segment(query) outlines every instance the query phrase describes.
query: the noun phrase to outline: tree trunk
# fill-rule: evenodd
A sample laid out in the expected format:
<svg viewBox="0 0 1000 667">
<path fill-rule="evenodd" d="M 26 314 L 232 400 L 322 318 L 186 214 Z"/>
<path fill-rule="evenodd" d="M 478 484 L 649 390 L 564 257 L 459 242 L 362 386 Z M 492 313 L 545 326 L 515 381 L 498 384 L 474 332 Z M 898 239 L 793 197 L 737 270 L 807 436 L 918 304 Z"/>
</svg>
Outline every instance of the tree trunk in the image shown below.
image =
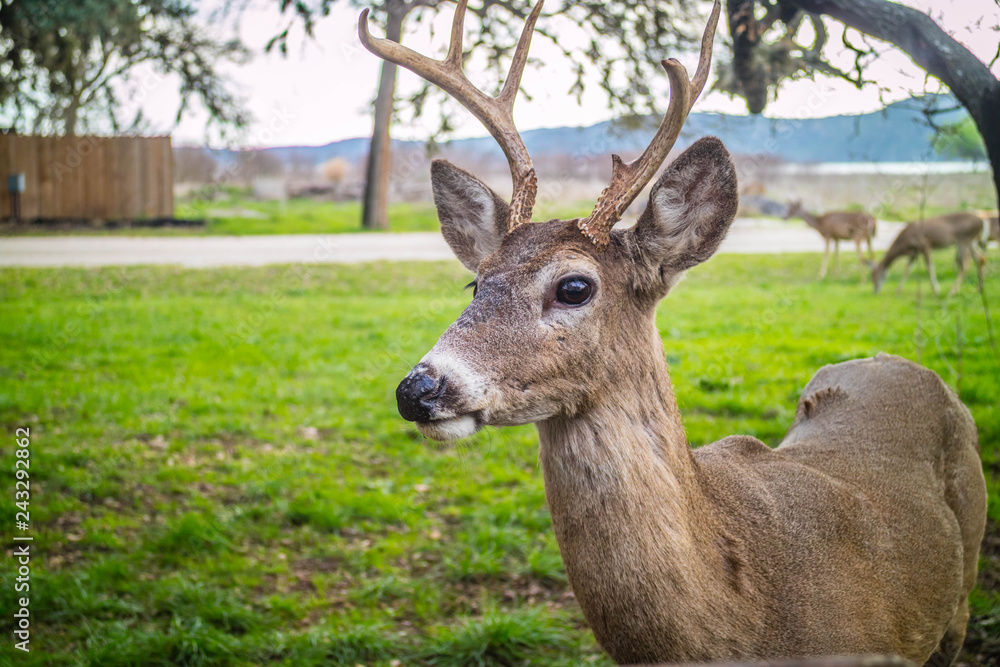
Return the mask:
<svg viewBox="0 0 1000 667">
<path fill-rule="evenodd" d="M 78 123 L 78 115 L 80 104 L 79 96 L 74 96 L 64 111 L 63 116 L 63 131 L 65 136 L 75 136 Z"/>
<path fill-rule="evenodd" d="M 374 128 L 369 150 L 362 218 L 362 227 L 369 229 L 388 229 L 387 209 L 390 180 L 391 145 L 390 130 L 393 108 L 397 65 L 383 60 L 374 111 Z M 387 39 L 400 42 L 405 11 L 389 4 L 386 31 Z"/>
<path fill-rule="evenodd" d="M 1000 122 L 996 119 L 1000 119 L 1000 85 L 991 92 L 983 96 L 981 113 L 973 118 L 986 146 L 987 155 L 992 167 L 994 184 L 997 195 L 998 209 L 1000 209 Z"/>
<path fill-rule="evenodd" d="M 731 37 L 733 41 L 733 67 L 739 87 L 746 101 L 750 114 L 760 114 L 766 106 L 768 97 L 768 89 L 764 71 L 764 65 L 756 59 L 754 51 L 759 41 L 758 27 L 754 12 L 755 0 L 727 0 L 727 13 Z"/>
<path fill-rule="evenodd" d="M 1000 83 L 987 66 L 961 44 L 948 35 L 927 15 L 917 10 L 885 0 L 781 0 L 782 5 L 796 7 L 807 12 L 826 15 L 866 34 L 894 45 L 910 56 L 917 65 L 946 84 L 959 101 L 968 111 L 983 138 L 992 168 L 995 191 L 1000 205 L 1000 122 Z"/>
</svg>

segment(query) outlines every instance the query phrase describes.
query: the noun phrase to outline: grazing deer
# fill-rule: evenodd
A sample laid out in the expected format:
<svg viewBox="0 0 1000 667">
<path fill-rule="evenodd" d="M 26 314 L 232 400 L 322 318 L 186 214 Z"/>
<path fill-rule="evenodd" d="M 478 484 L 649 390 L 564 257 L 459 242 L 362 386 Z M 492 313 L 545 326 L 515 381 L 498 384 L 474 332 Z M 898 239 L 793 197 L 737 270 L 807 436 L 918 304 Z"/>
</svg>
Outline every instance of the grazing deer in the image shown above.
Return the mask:
<svg viewBox="0 0 1000 667">
<path fill-rule="evenodd" d="M 1000 217 L 994 216 L 983 216 L 983 233 L 979 243 L 981 250 L 986 251 L 988 246 L 989 241 L 995 241 L 1000 243 Z"/>
<path fill-rule="evenodd" d="M 514 187 L 510 204 L 472 175 L 440 159 L 432 164 L 432 188 L 444 236 L 460 261 L 476 275 L 473 301 L 396 389 L 399 412 L 429 438 L 447 440 L 470 436 L 485 425 L 537 424 L 547 502 L 568 578 L 596 639 L 620 663 L 681 662 L 881 653 L 944 666 L 952 662 L 963 641 L 985 519 L 986 495 L 974 423 L 967 409 L 936 374 L 902 358 L 885 355 L 821 368 L 805 388 L 791 430 L 776 451 L 751 436 L 732 436 L 697 450 L 688 446 L 654 317 L 657 304 L 690 268 L 710 258 L 724 237 L 737 209 L 737 180 L 730 156 L 717 138 L 702 138 L 685 151 L 655 180 L 646 209 L 632 229 L 611 229 L 665 160 L 708 76 L 713 36 L 721 7 L 717 0 L 702 42 L 700 62 L 692 81 L 678 60 L 662 61 L 672 89 L 668 110 L 650 145 L 631 163 L 614 156 L 611 181 L 588 218 L 531 222 L 536 185 L 534 168 L 511 114 L 540 2 L 535 6 L 520 37 L 504 87 L 495 99 L 476 90 L 461 71 L 464 0 L 459 0 L 446 59 L 436 62 L 392 41 L 371 37 L 362 12 L 359 29 L 362 43 L 377 56 L 406 67 L 449 92 L 483 122 L 509 159 Z"/>
<path fill-rule="evenodd" d="M 838 656 L 819 658 L 788 660 L 741 662 L 712 663 L 712 667 L 915 667 L 913 663 L 896 656 L 863 655 L 865 656 Z M 705 667 L 705 663 L 688 663 L 684 665 L 663 665 L 650 667 Z"/>
<path fill-rule="evenodd" d="M 835 265 L 839 270 L 839 241 L 844 240 L 854 240 L 858 256 L 863 268 L 869 264 L 862 251 L 862 241 L 867 241 L 869 259 L 874 260 L 872 241 L 876 231 L 876 221 L 874 217 L 864 212 L 832 212 L 819 216 L 812 214 L 802 207 L 801 201 L 796 200 L 790 203 L 785 220 L 798 216 L 823 237 L 825 244 L 824 254 L 818 278 L 824 279 L 827 271 L 831 240 L 834 245 Z"/>
<path fill-rule="evenodd" d="M 960 288 L 967 268 L 967 262 L 970 255 L 974 258 L 978 272 L 985 260 L 976 247 L 984 235 L 985 221 L 975 213 L 954 213 L 907 224 L 898 234 L 881 260 L 876 264 L 869 264 L 875 293 L 879 293 L 889 267 L 900 257 L 907 257 L 908 261 L 897 289 L 899 294 L 918 256 L 924 257 L 934 294 L 940 294 L 940 289 L 936 276 L 932 255 L 933 250 L 956 245 L 956 261 L 959 271 L 957 278 L 948 296 L 954 296 Z"/>
</svg>

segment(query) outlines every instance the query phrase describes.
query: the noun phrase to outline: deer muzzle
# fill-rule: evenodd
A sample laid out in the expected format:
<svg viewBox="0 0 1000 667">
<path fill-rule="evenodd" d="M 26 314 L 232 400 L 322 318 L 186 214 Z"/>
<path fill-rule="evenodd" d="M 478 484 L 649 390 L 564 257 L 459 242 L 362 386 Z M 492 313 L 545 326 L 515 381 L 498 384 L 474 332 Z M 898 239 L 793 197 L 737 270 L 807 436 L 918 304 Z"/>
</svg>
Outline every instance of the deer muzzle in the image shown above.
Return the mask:
<svg viewBox="0 0 1000 667">
<path fill-rule="evenodd" d="M 440 377 L 433 377 L 425 372 L 418 366 L 405 377 L 397 388 L 396 395 L 398 410 L 401 416 L 408 421 L 415 422 L 431 422 L 438 403 L 447 387 L 447 379 Z"/>
<path fill-rule="evenodd" d="M 482 426 L 480 412 L 464 410 L 465 396 L 464 378 L 446 363 L 440 368 L 425 360 L 412 369 L 397 387 L 396 394 L 398 411 L 403 418 L 414 423 L 422 434 L 435 440 L 452 440 L 472 435 Z"/>
</svg>

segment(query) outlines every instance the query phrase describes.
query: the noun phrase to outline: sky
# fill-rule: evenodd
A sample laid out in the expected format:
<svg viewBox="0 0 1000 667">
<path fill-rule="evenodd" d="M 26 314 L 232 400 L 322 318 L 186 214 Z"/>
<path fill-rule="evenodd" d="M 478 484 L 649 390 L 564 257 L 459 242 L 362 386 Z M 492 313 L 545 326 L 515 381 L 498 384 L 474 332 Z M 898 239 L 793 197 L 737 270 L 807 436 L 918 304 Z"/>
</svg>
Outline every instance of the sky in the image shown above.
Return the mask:
<svg viewBox="0 0 1000 667">
<path fill-rule="evenodd" d="M 380 61 L 361 47 L 357 34 L 358 10 L 341 1 L 334 4 L 331 14 L 318 22 L 314 39 L 293 31 L 287 55 L 263 52 L 266 44 L 289 19 L 279 14 L 276 0 L 248 0 L 245 11 L 224 21 L 202 13 L 206 29 L 223 38 L 238 34 L 255 56 L 244 65 L 227 64 L 222 67 L 255 120 L 237 143 L 242 146 L 320 145 L 339 140 L 371 135 L 371 103 L 377 86 Z M 515 109 L 515 122 L 520 130 L 569 125 L 588 125 L 612 118 L 606 99 L 596 85 L 588 86 L 581 105 L 567 93 L 570 83 L 569 66 L 541 37 L 532 42 L 532 54 L 546 65 L 527 69 L 521 82 L 532 97 L 519 96 Z M 764 114 L 771 117 L 800 118 L 869 112 L 883 107 L 876 85 L 859 90 L 841 79 L 823 78 L 786 83 Z M 996 55 L 1000 33 L 990 27 L 1000 25 L 1000 0 L 902 0 L 906 4 L 926 11 L 948 32 L 986 63 Z M 205 133 L 206 114 L 199 111 L 174 124 L 178 95 L 169 81 L 151 80 L 137 100 L 154 131 L 172 133 L 175 144 L 218 143 Z M 899 51 L 886 44 L 876 43 L 881 54 L 866 75 L 890 89 L 885 101 L 901 99 L 925 87 L 924 72 Z M 435 24 L 437 41 L 431 44 L 429 24 L 411 25 L 402 42 L 423 53 L 441 54 L 452 12 L 446 7 Z M 698 111 L 746 114 L 744 102 L 718 92 L 705 93 L 694 108 Z M 431 108 L 420 122 L 394 125 L 394 138 L 427 139 L 436 127 L 440 116 Z M 455 117 L 459 122 L 452 137 L 483 136 L 485 131 L 471 115 L 461 112 Z M 402 69 L 396 90 L 413 91 L 420 85 L 415 75 Z M 697 54 L 664 54 L 676 56 L 693 72 Z M 725 49 L 722 33 L 726 32 L 723 17 L 716 40 L 716 53 Z M 481 83 L 491 83 L 470 70 L 470 78 Z M 830 42 L 839 45 L 839 35 L 831 31 Z M 845 65 L 851 61 L 845 51 L 841 56 Z M 1000 75 L 1000 62 L 992 70 Z"/>
</svg>

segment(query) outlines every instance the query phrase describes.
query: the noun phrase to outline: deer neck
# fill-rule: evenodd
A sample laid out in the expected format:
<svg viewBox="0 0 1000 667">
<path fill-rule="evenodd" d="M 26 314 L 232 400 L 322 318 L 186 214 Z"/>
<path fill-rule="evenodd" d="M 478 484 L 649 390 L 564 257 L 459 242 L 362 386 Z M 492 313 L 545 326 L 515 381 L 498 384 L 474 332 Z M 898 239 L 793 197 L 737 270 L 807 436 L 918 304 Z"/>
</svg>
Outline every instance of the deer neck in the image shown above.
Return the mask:
<svg viewBox="0 0 1000 667">
<path fill-rule="evenodd" d="M 585 492 L 604 499 L 614 496 L 629 501 L 628 510 L 635 504 L 653 503 L 665 508 L 677 505 L 673 518 L 675 523 L 683 523 L 685 502 L 699 490 L 693 484 L 695 466 L 683 429 L 665 364 L 661 358 L 659 366 L 630 378 L 598 403 L 570 417 L 559 416 L 538 424 L 541 447 L 541 457 L 552 514 L 570 520 L 574 509 L 580 508 L 578 496 Z M 634 490 L 651 485 L 646 492 L 663 498 L 635 497 Z"/>
<path fill-rule="evenodd" d="M 900 253 L 892 253 L 890 249 L 875 265 L 875 271 L 879 274 L 884 274 L 888 268 L 898 257 Z"/>
<path fill-rule="evenodd" d="M 896 238 L 887 250 L 885 254 L 875 267 L 879 273 L 884 273 L 892 263 L 902 256 L 908 256 L 915 253 L 915 251 L 911 244 L 908 229 L 904 229 L 902 233 Z"/>
<path fill-rule="evenodd" d="M 646 355 L 634 354 L 629 371 L 618 376 L 620 382 L 594 405 L 571 417 L 557 417 L 538 424 L 545 488 L 553 525 L 569 578 L 595 636 L 617 661 L 637 662 L 668 657 L 673 650 L 679 658 L 699 653 L 694 647 L 713 638 L 701 636 L 711 624 L 697 601 L 706 595 L 725 599 L 726 554 L 719 554 L 720 545 L 729 544 L 686 440 L 656 327 L 651 324 Z M 657 656 L 628 653 L 630 646 L 650 646 L 649 636 L 663 637 Z"/>
<path fill-rule="evenodd" d="M 806 222 L 806 224 L 815 229 L 822 231 L 819 217 L 807 211 L 803 210 L 799 212 L 799 216 Z"/>
</svg>

